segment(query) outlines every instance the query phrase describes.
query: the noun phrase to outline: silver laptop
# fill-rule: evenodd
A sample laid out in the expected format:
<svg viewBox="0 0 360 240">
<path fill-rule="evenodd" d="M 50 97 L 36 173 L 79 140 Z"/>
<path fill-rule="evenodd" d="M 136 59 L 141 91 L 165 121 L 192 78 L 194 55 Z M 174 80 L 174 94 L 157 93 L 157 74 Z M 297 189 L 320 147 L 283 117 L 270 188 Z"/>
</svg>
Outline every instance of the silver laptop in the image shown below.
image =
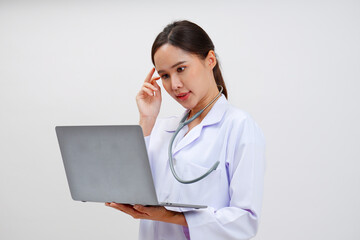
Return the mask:
<svg viewBox="0 0 360 240">
<path fill-rule="evenodd" d="M 109 125 L 107 126 L 58 126 L 55 128 L 70 190 L 73 200 L 95 202 L 114 202 L 126 204 L 139 204 L 149 206 L 164 206 L 188 208 L 204 208 L 207 206 L 176 203 L 158 202 L 153 180 L 142 129 L 139 125 Z"/>
</svg>

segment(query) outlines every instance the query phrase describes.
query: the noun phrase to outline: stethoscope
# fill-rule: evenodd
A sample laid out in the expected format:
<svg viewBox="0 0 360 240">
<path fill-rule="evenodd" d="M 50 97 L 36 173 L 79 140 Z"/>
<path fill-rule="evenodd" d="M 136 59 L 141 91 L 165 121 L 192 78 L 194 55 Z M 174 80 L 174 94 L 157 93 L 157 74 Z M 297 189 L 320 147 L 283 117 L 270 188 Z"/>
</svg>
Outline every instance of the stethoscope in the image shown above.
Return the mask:
<svg viewBox="0 0 360 240">
<path fill-rule="evenodd" d="M 199 181 L 209 175 L 212 171 L 216 170 L 216 169 L 220 162 L 218 161 L 204 174 L 194 179 L 190 180 L 184 180 L 182 179 L 176 174 L 173 161 L 172 152 L 173 143 L 177 135 L 183 127 L 184 127 L 193 121 L 209 106 L 220 96 L 223 90 L 223 86 L 220 86 L 221 88 L 219 92 L 215 98 L 202 109 L 198 112 L 191 118 L 188 120 L 186 120 L 189 115 L 190 111 L 184 116 L 180 122 L 178 127 L 175 131 L 170 141 L 168 153 L 169 155 L 169 162 L 170 168 L 175 179 L 181 183 L 186 184 L 190 184 Z"/>
</svg>

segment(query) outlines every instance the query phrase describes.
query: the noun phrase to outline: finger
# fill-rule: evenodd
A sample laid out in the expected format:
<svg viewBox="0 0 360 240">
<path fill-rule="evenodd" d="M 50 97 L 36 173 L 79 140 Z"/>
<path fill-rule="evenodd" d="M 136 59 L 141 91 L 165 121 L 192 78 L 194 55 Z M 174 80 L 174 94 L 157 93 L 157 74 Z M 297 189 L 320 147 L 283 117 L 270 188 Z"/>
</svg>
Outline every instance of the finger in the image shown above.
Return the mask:
<svg viewBox="0 0 360 240">
<path fill-rule="evenodd" d="M 154 66 L 148 74 L 147 77 L 146 77 L 144 82 L 150 82 L 151 80 L 151 78 L 155 70 Z"/>
<path fill-rule="evenodd" d="M 129 207 L 124 204 L 121 204 L 112 202 L 111 201 L 110 206 L 120 210 L 125 210 Z"/>
<path fill-rule="evenodd" d="M 161 89 L 158 83 L 156 82 L 153 83 L 155 87 L 157 87 L 160 92 L 161 92 Z"/>
<path fill-rule="evenodd" d="M 111 202 L 110 204 L 110 202 L 105 204 L 108 206 L 114 208 L 121 211 L 123 210 L 118 206 L 116 205 L 113 205 L 115 204 Z"/>
<path fill-rule="evenodd" d="M 116 203 L 112 202 L 111 204 L 110 202 L 110 206 L 117 209 L 122 211 L 127 212 L 131 211 L 132 209 L 131 205 L 123 204 Z"/>
<path fill-rule="evenodd" d="M 148 216 L 149 215 L 140 212 L 134 209 L 132 205 L 122 204 L 115 203 L 111 203 L 111 205 L 112 207 L 121 211 L 132 216 L 133 217 L 137 219 L 140 218 L 147 218 Z"/>
<path fill-rule="evenodd" d="M 150 82 L 151 83 L 155 83 L 157 79 L 158 81 L 160 78 L 160 76 L 156 76 L 158 77 L 153 77 Z"/>
<path fill-rule="evenodd" d="M 144 207 L 146 206 L 136 204 L 135 206 L 134 204 L 134 209 L 140 212 L 150 216 L 160 214 L 158 213 L 162 211 L 166 209 L 163 207 L 159 207 L 155 206 L 151 207 Z"/>
<path fill-rule="evenodd" d="M 158 90 L 158 88 L 150 83 L 147 83 L 147 82 L 142 85 L 149 88 L 151 88 L 151 90 L 156 91 Z"/>
<path fill-rule="evenodd" d="M 123 212 L 129 214 L 126 206 L 125 206 L 121 204 L 119 204 L 112 202 L 113 203 L 109 203 L 109 206 L 113 208 Z"/>
<path fill-rule="evenodd" d="M 146 93 L 150 96 L 153 96 L 154 95 L 154 91 L 148 88 L 144 87 L 143 86 L 142 91 Z"/>
<path fill-rule="evenodd" d="M 144 218 L 148 216 L 149 215 L 144 212 L 141 212 L 135 209 L 133 205 L 125 205 L 126 210 L 124 211 L 126 211 L 130 214 L 136 217 L 139 217 Z"/>
<path fill-rule="evenodd" d="M 154 84 L 158 89 L 158 93 L 157 91 L 158 94 L 155 95 L 156 92 L 154 92 L 154 96 L 161 96 L 161 88 L 155 81 Z"/>
<path fill-rule="evenodd" d="M 151 212 L 150 207 L 145 207 L 141 205 L 134 205 L 134 209 L 142 213 L 149 214 L 147 213 Z"/>
</svg>

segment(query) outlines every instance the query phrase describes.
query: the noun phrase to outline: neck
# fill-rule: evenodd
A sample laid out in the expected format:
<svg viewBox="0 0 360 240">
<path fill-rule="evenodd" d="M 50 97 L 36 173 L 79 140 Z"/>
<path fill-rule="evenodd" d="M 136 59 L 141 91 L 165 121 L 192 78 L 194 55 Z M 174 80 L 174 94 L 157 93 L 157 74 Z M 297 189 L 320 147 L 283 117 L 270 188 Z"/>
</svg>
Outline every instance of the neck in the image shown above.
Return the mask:
<svg viewBox="0 0 360 240">
<path fill-rule="evenodd" d="M 202 109 L 208 104 L 212 101 L 214 101 L 208 106 L 207 106 L 198 118 L 200 122 L 203 119 L 211 109 L 215 103 L 221 96 L 220 94 L 219 96 L 219 91 L 216 86 L 216 91 L 215 91 L 211 94 L 210 94 L 196 106 L 192 109 L 190 111 L 188 118 L 189 119 Z"/>
</svg>

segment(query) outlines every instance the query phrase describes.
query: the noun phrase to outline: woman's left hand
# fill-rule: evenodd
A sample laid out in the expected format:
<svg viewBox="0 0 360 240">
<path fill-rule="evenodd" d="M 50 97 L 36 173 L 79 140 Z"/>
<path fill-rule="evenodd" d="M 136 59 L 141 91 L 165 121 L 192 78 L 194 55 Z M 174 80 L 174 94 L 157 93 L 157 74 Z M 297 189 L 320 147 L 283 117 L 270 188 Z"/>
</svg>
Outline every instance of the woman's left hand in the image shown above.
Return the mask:
<svg viewBox="0 0 360 240">
<path fill-rule="evenodd" d="M 177 224 L 184 226 L 187 226 L 187 222 L 183 214 L 184 213 L 167 210 L 165 207 L 159 206 L 155 206 L 147 207 L 140 205 L 134 205 L 114 203 L 105 203 L 106 206 L 109 206 L 121 211 L 131 216 L 136 219 L 145 219 L 165 222 Z"/>
</svg>

